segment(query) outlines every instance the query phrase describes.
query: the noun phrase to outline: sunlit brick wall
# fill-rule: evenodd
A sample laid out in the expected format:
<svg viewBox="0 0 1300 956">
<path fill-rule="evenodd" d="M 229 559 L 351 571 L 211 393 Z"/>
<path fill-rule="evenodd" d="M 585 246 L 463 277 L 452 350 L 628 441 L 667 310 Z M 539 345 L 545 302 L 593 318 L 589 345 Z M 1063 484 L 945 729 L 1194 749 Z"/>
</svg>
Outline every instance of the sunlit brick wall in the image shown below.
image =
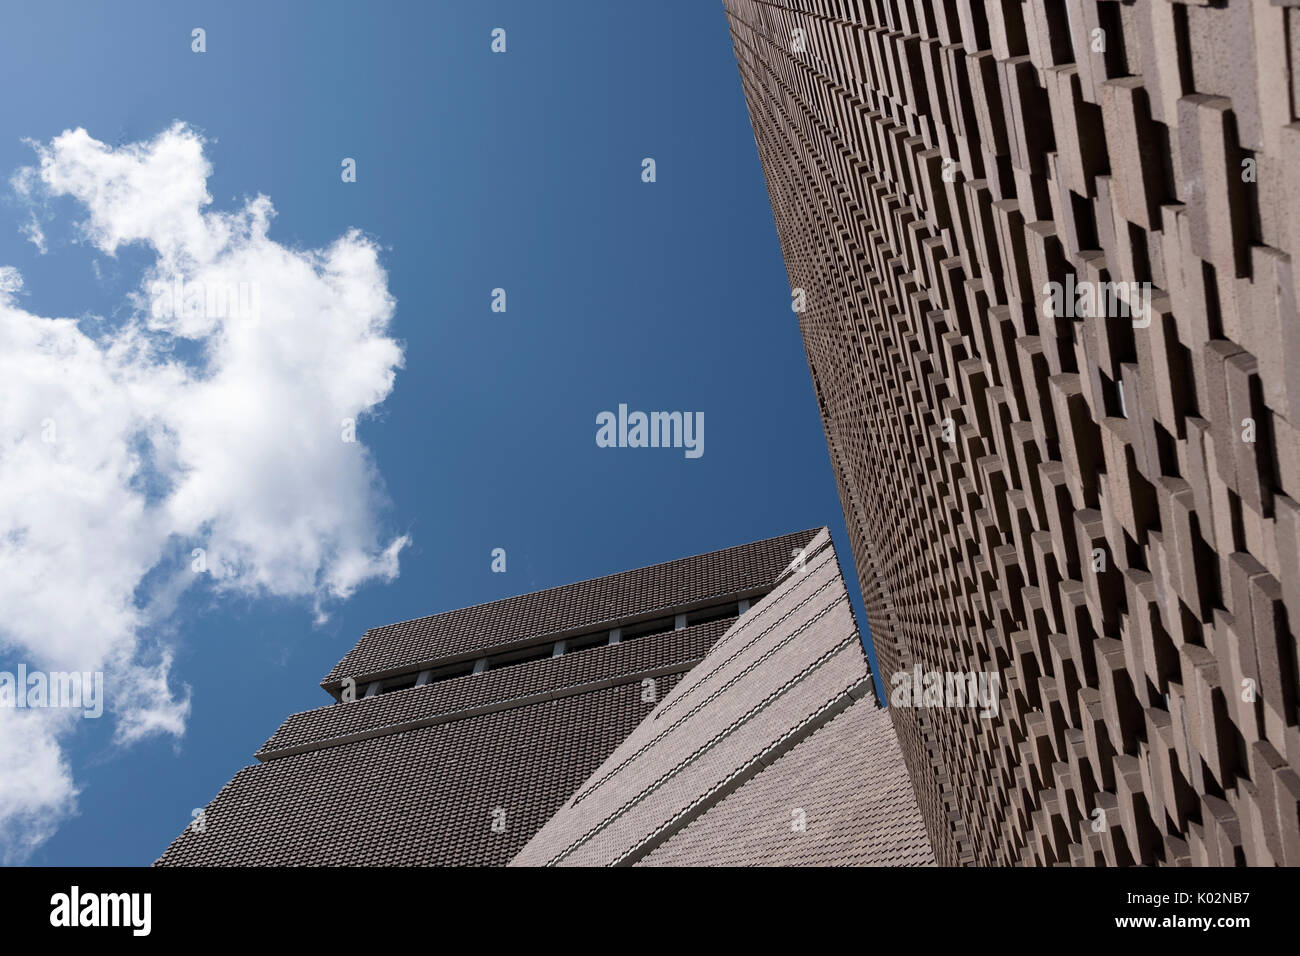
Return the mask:
<svg viewBox="0 0 1300 956">
<path fill-rule="evenodd" d="M 893 706 L 891 710 L 938 861 L 989 864 L 1300 864 L 1300 753 L 1295 626 L 1300 617 L 1300 423 L 1300 324 L 1290 252 L 1300 247 L 1300 138 L 1290 37 L 1300 36 L 1300 8 L 1245 0 L 1203 5 L 1154 0 L 993 0 L 983 3 L 900 0 L 725 0 L 727 16 L 833 461 L 883 679 L 903 672 L 996 674 L 1002 690 L 996 716 L 965 705 Z"/>
</svg>

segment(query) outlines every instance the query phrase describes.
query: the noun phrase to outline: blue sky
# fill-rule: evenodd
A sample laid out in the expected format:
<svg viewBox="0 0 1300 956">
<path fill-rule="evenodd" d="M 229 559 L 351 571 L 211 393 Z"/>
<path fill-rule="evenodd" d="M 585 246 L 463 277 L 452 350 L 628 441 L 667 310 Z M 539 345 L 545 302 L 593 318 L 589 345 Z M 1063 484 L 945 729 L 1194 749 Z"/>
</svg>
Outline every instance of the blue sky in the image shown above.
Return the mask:
<svg viewBox="0 0 1300 956">
<path fill-rule="evenodd" d="M 113 717 L 82 721 L 60 744 L 78 794 L 75 811 L 27 859 L 34 864 L 147 865 L 290 713 L 328 702 L 316 683 L 368 627 L 825 524 L 831 527 L 847 578 L 854 568 L 721 4 L 710 0 L 666 0 L 653 6 L 600 2 L 465 3 L 39 4 L 0 33 L 0 54 L 11 94 L 0 101 L 0 181 L 5 182 L 0 262 L 23 275 L 22 309 L 44 316 L 104 316 L 82 326 L 121 324 L 153 251 L 130 242 L 108 255 L 74 230 L 86 212 L 72 196 L 49 196 L 40 208 L 45 254 L 22 231 L 31 206 L 8 185 L 11 175 L 38 162 L 33 148 L 79 126 L 108 145 L 150 141 L 181 120 L 203 136 L 213 210 L 232 212 L 261 192 L 276 208 L 269 238 L 293 250 L 323 249 L 355 227 L 376 244 L 396 308 L 387 331 L 405 353 L 392 390 L 357 426 L 387 497 L 372 513 L 381 543 L 409 535 L 395 580 L 366 582 L 345 600 L 326 600 L 327 622 L 315 624 L 312 599 L 190 586 L 150 640 L 173 649 L 169 688 L 190 693 L 184 730 L 115 743 Z M 623 402 L 633 409 L 703 411 L 706 453 L 694 461 L 671 449 L 598 449 L 594 416 Z M 310 414 L 310 388 L 300 388 L 271 410 L 231 409 L 235 434 L 242 416 Z M 507 53 L 489 51 L 491 29 L 507 30 Z M 490 552 L 506 548 L 508 573 L 492 574 Z M 506 288 L 507 312 L 490 311 L 491 289 Z M 356 158 L 357 182 L 341 182 L 342 158 Z M 206 53 L 191 52 L 192 28 L 206 29 Z M 655 158 L 657 182 L 641 182 L 642 158 Z M 10 670 L 19 659 L 11 647 L 0 660 Z"/>
</svg>

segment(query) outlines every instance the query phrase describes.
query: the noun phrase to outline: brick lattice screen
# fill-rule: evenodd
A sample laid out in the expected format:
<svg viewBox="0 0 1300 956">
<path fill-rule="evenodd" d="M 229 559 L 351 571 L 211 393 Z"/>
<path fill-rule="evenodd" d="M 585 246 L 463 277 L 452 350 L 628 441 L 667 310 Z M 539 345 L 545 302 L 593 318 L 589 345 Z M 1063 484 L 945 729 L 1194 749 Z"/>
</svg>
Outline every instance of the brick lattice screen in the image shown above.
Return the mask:
<svg viewBox="0 0 1300 956">
<path fill-rule="evenodd" d="M 1187 4 L 1158 0 L 937 0 L 726 0 L 725 8 L 821 410 L 881 671 L 989 672 L 1001 677 L 1001 711 L 991 719 L 966 706 L 890 708 L 938 861 L 989 864 L 1300 864 L 1300 797 L 1296 627 L 1300 612 L 1300 416 L 1300 322 L 1291 252 L 1300 249 L 1300 124 L 1294 124 L 1300 8 L 1265 0 Z M 1073 294 L 1087 288 L 1119 294 L 1099 303 Z"/>
</svg>

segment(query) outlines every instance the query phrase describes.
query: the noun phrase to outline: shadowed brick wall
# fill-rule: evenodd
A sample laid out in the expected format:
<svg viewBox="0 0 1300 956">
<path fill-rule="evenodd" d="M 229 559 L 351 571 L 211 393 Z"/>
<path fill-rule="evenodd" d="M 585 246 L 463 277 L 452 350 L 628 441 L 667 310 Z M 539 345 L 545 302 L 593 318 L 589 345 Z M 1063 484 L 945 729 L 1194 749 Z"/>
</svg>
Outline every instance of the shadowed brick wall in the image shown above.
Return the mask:
<svg viewBox="0 0 1300 956">
<path fill-rule="evenodd" d="M 1300 608 L 1300 360 L 1292 250 L 1300 249 L 1300 124 L 1293 123 L 1300 8 L 1263 2 L 1185 4 L 1163 0 L 946 0 L 728 0 L 724 2 L 885 685 L 899 671 L 996 673 L 1002 689 L 996 717 L 962 706 L 890 707 L 936 857 L 943 864 L 1300 864 L 1300 739 L 1295 628 Z M 1084 287 L 1118 292 L 1103 305 L 1070 295 Z"/>
</svg>

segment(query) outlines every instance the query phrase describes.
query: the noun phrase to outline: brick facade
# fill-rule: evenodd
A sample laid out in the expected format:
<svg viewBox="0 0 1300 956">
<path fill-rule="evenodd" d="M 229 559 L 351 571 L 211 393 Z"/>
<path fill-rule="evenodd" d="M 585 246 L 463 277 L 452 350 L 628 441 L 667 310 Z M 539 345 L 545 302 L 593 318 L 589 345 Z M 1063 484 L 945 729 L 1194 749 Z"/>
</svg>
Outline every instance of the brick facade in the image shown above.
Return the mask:
<svg viewBox="0 0 1300 956">
<path fill-rule="evenodd" d="M 1300 612 L 1300 394 L 1300 322 L 1291 252 L 1300 250 L 1300 71 L 1296 67 L 1300 9 L 1288 3 L 1073 0 L 726 0 L 725 9 L 796 306 L 839 489 L 881 671 L 980 672 L 1001 677 L 1003 705 L 993 720 L 962 707 L 890 708 L 938 861 L 949 864 L 1300 864 L 1300 740 L 1296 636 Z M 1053 284 L 1120 291 L 1104 308 L 1048 306 Z"/>
<path fill-rule="evenodd" d="M 821 528 L 369 630 L 321 684 L 336 702 L 288 717 L 257 753 L 258 764 L 242 769 L 162 855 L 160 865 L 491 865 L 569 862 L 579 848 L 589 863 L 653 863 L 926 864 L 933 859 L 891 724 L 874 700 L 864 650 L 828 531 Z"/>
</svg>

